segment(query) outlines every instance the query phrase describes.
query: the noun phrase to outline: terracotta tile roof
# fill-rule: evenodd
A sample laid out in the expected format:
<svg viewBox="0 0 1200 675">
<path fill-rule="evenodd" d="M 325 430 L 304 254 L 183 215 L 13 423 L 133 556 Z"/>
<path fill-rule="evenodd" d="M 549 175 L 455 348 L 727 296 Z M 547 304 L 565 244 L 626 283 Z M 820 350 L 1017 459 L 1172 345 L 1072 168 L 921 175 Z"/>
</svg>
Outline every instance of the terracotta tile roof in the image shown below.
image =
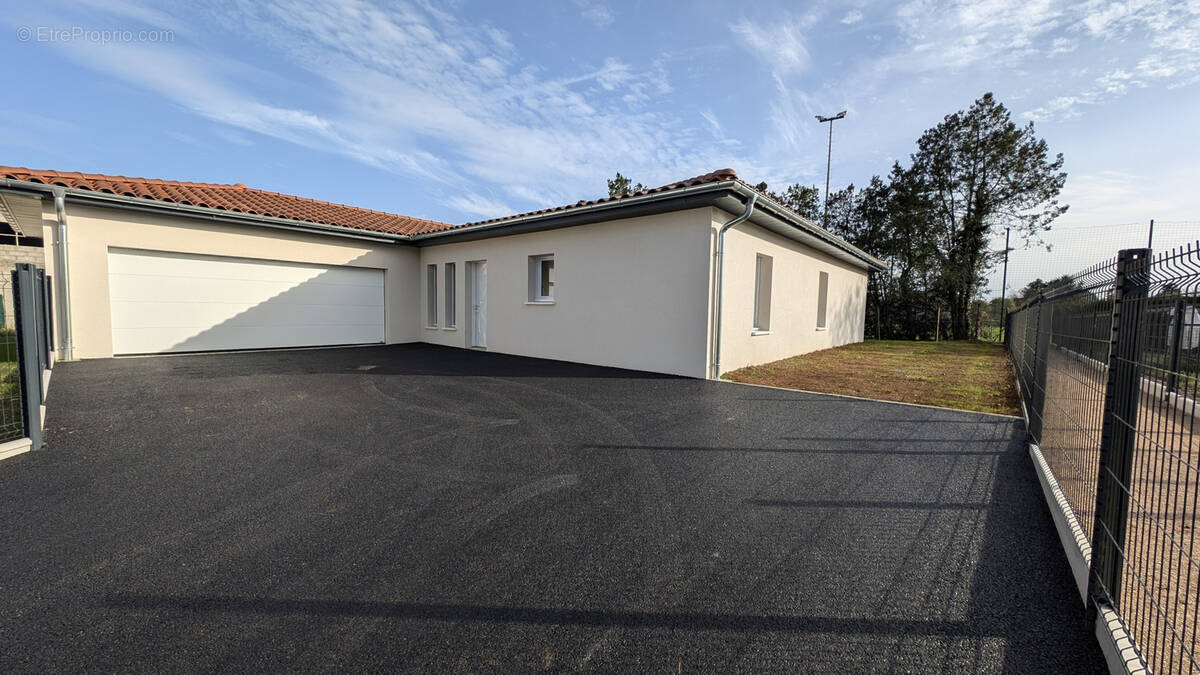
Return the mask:
<svg viewBox="0 0 1200 675">
<path fill-rule="evenodd" d="M 592 200 L 581 200 L 573 204 L 553 207 L 485 220 L 472 222 L 457 227 L 464 227 L 498 223 L 506 221 L 570 210 L 576 208 L 618 201 L 634 197 L 716 182 L 735 181 L 751 187 L 739 179 L 735 171 L 730 168 L 726 168 L 677 182 L 658 187 L 644 189 L 640 191 L 616 197 L 608 197 Z"/>
<path fill-rule="evenodd" d="M 218 184 L 175 181 L 71 172 L 46 171 L 15 167 L 0 167 L 0 177 L 77 189 L 215 209 L 244 214 L 266 216 L 392 234 L 409 235 L 452 228 L 449 224 L 250 188 L 242 184 Z"/>
<path fill-rule="evenodd" d="M 218 184 L 174 181 L 72 172 L 64 172 L 0 166 L 0 178 L 32 182 L 69 188 L 227 211 L 235 213 L 272 217 L 405 236 L 409 236 L 452 231 L 472 226 L 497 225 L 526 218 L 542 216 L 600 204 L 613 203 L 642 196 L 713 183 L 734 182 L 748 189 L 758 191 L 756 187 L 741 180 L 733 169 L 723 169 L 665 185 L 615 197 L 608 197 L 485 220 L 456 225 L 249 188 L 242 184 Z M 793 212 L 795 216 L 807 224 L 809 229 L 832 240 L 840 247 L 878 267 L 884 263 L 833 235 L 814 223 Z"/>
<path fill-rule="evenodd" d="M 251 215 L 258 215 L 407 236 L 454 230 L 467 227 L 494 224 L 568 211 L 578 208 L 620 201 L 642 196 L 713 183 L 735 182 L 750 189 L 757 189 L 739 178 L 733 169 L 727 168 L 668 184 L 616 197 L 607 197 L 490 219 L 455 225 L 250 188 L 242 184 L 214 184 L 44 170 L 0 166 L 0 177 L 77 189 L 215 209 Z"/>
</svg>

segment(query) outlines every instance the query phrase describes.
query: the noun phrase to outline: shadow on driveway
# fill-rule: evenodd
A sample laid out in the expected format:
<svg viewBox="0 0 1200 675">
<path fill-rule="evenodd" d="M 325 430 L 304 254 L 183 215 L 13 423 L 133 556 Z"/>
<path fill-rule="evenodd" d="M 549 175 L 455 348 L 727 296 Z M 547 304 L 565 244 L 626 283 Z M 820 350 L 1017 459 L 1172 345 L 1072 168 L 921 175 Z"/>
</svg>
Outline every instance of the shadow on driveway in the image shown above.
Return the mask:
<svg viewBox="0 0 1200 675">
<path fill-rule="evenodd" d="M 0 462 L 3 594 L 0 616 L 0 670 L 402 669 L 474 672 L 542 669 L 994 672 L 1101 672 L 1103 667 L 1014 419 L 883 403 L 756 388 L 425 346 L 398 346 L 60 363 L 48 399 L 47 450 Z"/>
</svg>

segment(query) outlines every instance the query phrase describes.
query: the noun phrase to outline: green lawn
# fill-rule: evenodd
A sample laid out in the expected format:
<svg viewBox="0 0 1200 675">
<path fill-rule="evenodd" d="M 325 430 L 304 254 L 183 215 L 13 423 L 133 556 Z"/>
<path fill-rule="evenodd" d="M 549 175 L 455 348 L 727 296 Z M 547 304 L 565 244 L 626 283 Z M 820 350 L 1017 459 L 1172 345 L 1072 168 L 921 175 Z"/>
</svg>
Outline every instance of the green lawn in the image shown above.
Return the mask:
<svg viewBox="0 0 1200 675">
<path fill-rule="evenodd" d="M 744 368 L 724 375 L 729 380 L 817 392 L 849 395 L 984 412 L 1019 415 L 1019 405 L 1008 355 L 1002 345 L 971 341 L 930 342 L 875 340 L 797 356 L 766 364 Z"/>
</svg>

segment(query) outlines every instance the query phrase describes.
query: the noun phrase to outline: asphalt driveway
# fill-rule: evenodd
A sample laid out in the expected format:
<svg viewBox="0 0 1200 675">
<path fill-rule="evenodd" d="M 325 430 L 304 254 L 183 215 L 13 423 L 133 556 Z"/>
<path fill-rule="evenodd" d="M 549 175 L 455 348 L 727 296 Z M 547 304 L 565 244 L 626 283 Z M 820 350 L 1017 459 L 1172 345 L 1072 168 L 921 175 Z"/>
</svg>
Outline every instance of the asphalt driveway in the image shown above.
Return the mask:
<svg viewBox="0 0 1200 675">
<path fill-rule="evenodd" d="M 58 365 L 50 390 L 46 450 L 0 462 L 0 671 L 93 670 L 405 669 L 473 672 L 527 670 L 745 671 L 1098 672 L 1104 669 L 1014 419 L 781 391 L 417 345 L 91 361 Z"/>
</svg>

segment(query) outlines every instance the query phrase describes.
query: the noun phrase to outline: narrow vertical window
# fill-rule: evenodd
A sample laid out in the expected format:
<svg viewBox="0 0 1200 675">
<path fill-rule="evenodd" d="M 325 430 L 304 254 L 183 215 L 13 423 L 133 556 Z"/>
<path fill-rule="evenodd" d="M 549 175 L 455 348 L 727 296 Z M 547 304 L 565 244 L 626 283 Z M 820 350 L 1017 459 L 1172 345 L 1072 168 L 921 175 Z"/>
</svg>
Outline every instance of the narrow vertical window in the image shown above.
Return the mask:
<svg viewBox="0 0 1200 675">
<path fill-rule="evenodd" d="M 555 260 L 554 255 L 547 255 L 529 256 L 529 301 L 534 302 L 554 302 Z"/>
<path fill-rule="evenodd" d="M 434 327 L 438 326 L 437 315 L 437 264 L 429 264 L 427 268 L 427 326 Z"/>
<path fill-rule="evenodd" d="M 445 281 L 444 285 L 445 301 L 445 327 L 452 328 L 456 326 L 456 266 L 453 262 L 444 264 L 444 269 Z"/>
<path fill-rule="evenodd" d="M 819 272 L 817 307 L 817 329 L 825 329 L 827 326 L 827 309 L 828 281 L 829 277 L 827 272 Z"/>
<path fill-rule="evenodd" d="M 769 256 L 759 254 L 756 258 L 756 265 L 754 315 L 753 327 L 755 331 L 770 331 L 770 316 L 771 304 L 773 259 Z"/>
</svg>

